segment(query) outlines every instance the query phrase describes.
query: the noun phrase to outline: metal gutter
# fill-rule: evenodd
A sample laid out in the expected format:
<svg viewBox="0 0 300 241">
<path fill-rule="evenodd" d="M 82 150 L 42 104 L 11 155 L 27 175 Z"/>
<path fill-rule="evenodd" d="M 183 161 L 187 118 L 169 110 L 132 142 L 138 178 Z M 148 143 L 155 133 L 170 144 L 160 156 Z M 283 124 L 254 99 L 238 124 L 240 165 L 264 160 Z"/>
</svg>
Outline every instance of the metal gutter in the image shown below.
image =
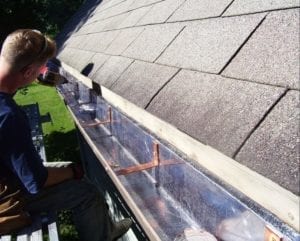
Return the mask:
<svg viewBox="0 0 300 241">
<path fill-rule="evenodd" d="M 278 219 L 286 223 L 299 232 L 299 197 L 281 187 L 268 179 L 241 165 L 235 161 L 210 147 L 203 144 L 181 132 L 177 129 L 124 99 L 102 86 L 101 87 L 102 99 L 99 104 L 103 103 L 103 106 L 112 106 L 117 116 L 120 111 L 128 116 L 140 125 L 149 130 L 156 136 L 164 140 L 181 152 L 198 165 L 208 170 L 210 173 L 238 191 L 255 202 L 254 206 L 261 205 L 263 210 L 260 216 L 268 216 L 269 219 L 264 222 L 280 227 L 284 227 L 281 231 L 289 233 L 286 235 L 293 238 L 283 240 L 299 240 L 299 234 L 282 224 L 278 225 Z M 99 145 L 95 145 L 95 140 L 90 136 L 94 135 L 87 128 L 86 124 L 94 118 L 90 118 L 79 120 L 82 116 L 78 115 L 78 104 L 73 100 L 68 103 L 69 99 L 67 105 L 80 131 L 92 149 L 118 189 L 130 207 L 134 212 L 138 220 L 151 240 L 161 240 L 161 239 L 138 206 L 136 202 L 128 192 L 117 173 L 110 165 L 108 161 L 99 150 Z M 93 82 L 68 65 L 62 63 L 62 69 L 63 75 L 79 82 L 82 90 L 82 85 L 86 86 L 87 90 L 94 87 Z M 64 91 L 62 86 L 62 95 L 65 100 L 68 99 L 67 92 Z M 103 115 L 106 119 L 107 114 Z M 94 101 L 94 104 L 99 103 Z"/>
</svg>

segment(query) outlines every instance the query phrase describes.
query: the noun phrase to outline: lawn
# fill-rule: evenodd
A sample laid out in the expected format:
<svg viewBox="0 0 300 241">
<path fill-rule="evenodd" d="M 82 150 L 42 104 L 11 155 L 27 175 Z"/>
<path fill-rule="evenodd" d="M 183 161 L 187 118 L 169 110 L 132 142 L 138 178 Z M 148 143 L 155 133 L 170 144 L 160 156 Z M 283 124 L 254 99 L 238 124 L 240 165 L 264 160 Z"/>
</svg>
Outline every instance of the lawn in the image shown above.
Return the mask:
<svg viewBox="0 0 300 241">
<path fill-rule="evenodd" d="M 63 102 L 57 93 L 55 88 L 34 83 L 18 91 L 15 97 L 16 102 L 20 105 L 25 105 L 29 104 L 38 103 L 39 104 L 40 114 L 44 115 L 49 111 L 52 121 L 52 122 L 43 123 L 42 125 L 47 158 L 48 161 L 79 161 L 79 151 L 77 143 L 75 127 L 70 115 Z"/>
<path fill-rule="evenodd" d="M 25 105 L 29 104 L 38 103 L 41 115 L 45 115 L 48 111 L 51 115 L 54 123 L 43 123 L 43 129 L 45 135 L 49 134 L 54 131 L 59 131 L 66 132 L 70 131 L 74 129 L 74 125 L 72 120 L 64 104 L 60 97 L 59 97 L 55 88 L 38 84 L 34 82 L 34 83 L 18 91 L 15 97 L 16 102 L 20 105 Z"/>
<path fill-rule="evenodd" d="M 80 156 L 75 127 L 71 117 L 63 102 L 57 93 L 55 88 L 41 85 L 36 83 L 34 83 L 18 91 L 14 98 L 19 105 L 24 105 L 38 103 L 39 105 L 40 114 L 44 115 L 49 112 L 52 120 L 52 122 L 44 123 L 42 124 L 47 161 L 72 161 L 74 162 L 79 161 Z M 65 211 L 59 215 L 60 231 L 60 240 L 65 241 L 78 241 L 78 236 L 71 220 L 71 212 Z"/>
</svg>

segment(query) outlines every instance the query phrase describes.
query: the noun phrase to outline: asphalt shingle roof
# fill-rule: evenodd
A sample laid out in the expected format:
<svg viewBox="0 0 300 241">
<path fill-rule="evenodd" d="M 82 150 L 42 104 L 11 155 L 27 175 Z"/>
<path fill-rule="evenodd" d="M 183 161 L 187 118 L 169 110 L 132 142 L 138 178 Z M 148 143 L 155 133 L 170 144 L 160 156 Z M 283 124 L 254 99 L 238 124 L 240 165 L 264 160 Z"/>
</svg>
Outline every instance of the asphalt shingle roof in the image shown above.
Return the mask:
<svg viewBox="0 0 300 241">
<path fill-rule="evenodd" d="M 252 130 L 271 106 L 284 92 L 283 88 L 264 86 L 254 83 L 225 78 L 218 75 L 200 73 L 195 71 L 181 70 L 159 94 L 154 99 L 147 110 L 167 121 L 173 124 L 190 135 L 198 139 L 203 143 L 214 147 L 229 156 L 233 157 L 236 151 Z"/>
<path fill-rule="evenodd" d="M 111 56 L 105 63 L 101 68 L 90 77 L 94 79 L 94 81 L 101 82 L 104 87 L 110 88 L 118 79 L 128 67 L 132 64 L 133 60 L 128 58 L 117 56 Z"/>
<path fill-rule="evenodd" d="M 144 28 L 142 27 L 140 28 L 132 28 L 121 30 L 121 32 L 119 34 L 105 51 L 105 53 L 113 55 L 121 55 L 136 38 L 143 32 Z"/>
<path fill-rule="evenodd" d="M 204 72 L 219 73 L 226 64 L 250 34 L 257 26 L 264 16 L 264 14 L 256 14 L 238 17 L 210 19 L 194 22 L 187 26 L 182 32 L 164 52 L 160 58 L 155 62 L 163 64 L 198 70 Z"/>
<path fill-rule="evenodd" d="M 167 26 L 163 25 L 155 26 L 151 26 L 145 29 L 131 44 L 122 54 L 123 55 L 134 59 L 138 59 L 150 62 L 154 62 L 166 48 L 170 43 L 180 32 L 184 27 L 180 24 L 172 24 Z"/>
<path fill-rule="evenodd" d="M 256 170 L 261 174 L 268 177 L 273 180 L 279 182 L 279 185 L 286 186 L 295 193 L 299 193 L 299 107 L 299 91 L 292 90 L 287 92 L 262 123 L 254 132 L 249 139 L 241 149 L 236 158 L 240 162 L 251 168 Z"/>
<path fill-rule="evenodd" d="M 88 0 L 66 26 L 57 39 L 60 47 L 58 58 L 80 71 L 90 64 L 92 68 L 89 77 L 137 105 L 165 120 L 203 143 L 208 144 L 289 190 L 299 195 L 299 123 L 300 119 L 299 92 L 299 0 L 282 1 L 278 0 L 230 0 L 226 1 L 216 0 L 205 1 L 195 0 Z"/>
<path fill-rule="evenodd" d="M 173 77 L 178 70 L 178 68 L 170 67 L 139 61 L 135 61 L 121 76 L 116 82 L 112 85 L 111 90 L 118 94 L 122 95 L 124 97 L 138 106 L 145 108 L 151 99 L 163 86 L 168 81 Z"/>
<path fill-rule="evenodd" d="M 246 79 L 273 85 L 287 86 L 287 87 L 299 89 L 300 85 L 299 80 L 299 61 L 299 9 L 293 9 L 291 10 L 287 10 L 272 12 L 267 16 L 265 20 L 237 55 L 231 62 L 224 72 L 224 75 L 232 77 Z"/>
</svg>

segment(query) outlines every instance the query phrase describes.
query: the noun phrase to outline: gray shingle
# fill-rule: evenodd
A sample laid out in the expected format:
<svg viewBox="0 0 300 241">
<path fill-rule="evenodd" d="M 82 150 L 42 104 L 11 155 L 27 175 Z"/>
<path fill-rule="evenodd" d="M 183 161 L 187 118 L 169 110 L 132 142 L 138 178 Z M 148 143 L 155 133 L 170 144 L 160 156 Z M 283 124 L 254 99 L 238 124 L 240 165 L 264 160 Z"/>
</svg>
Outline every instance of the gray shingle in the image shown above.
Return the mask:
<svg viewBox="0 0 300 241">
<path fill-rule="evenodd" d="M 251 136 L 239 153 L 236 158 L 241 163 L 255 170 L 259 173 L 278 183 L 284 187 L 298 195 L 300 194 L 299 179 L 299 168 L 300 164 L 299 161 L 300 139 L 299 126 L 300 120 L 299 91 L 289 91 L 285 97 L 279 102 L 255 132 Z"/>
<path fill-rule="evenodd" d="M 95 15 L 88 19 L 88 20 L 84 26 L 82 27 L 87 28 L 89 29 L 84 31 L 87 33 L 98 32 L 104 30 L 105 26 L 109 24 L 113 21 L 116 21 L 117 18 L 115 18 L 119 16 L 118 15 L 115 17 L 111 17 L 107 18 L 106 16 L 107 14 L 101 12 L 100 14 Z"/>
<path fill-rule="evenodd" d="M 94 50 L 94 46 L 98 40 L 96 34 L 90 34 L 86 35 L 82 35 L 81 37 L 81 41 L 79 45 L 77 47 L 81 49 L 88 50 L 92 50 L 92 51 Z"/>
<path fill-rule="evenodd" d="M 163 66 L 155 64 L 139 61 L 135 61 L 121 76 L 117 81 L 110 89 L 138 106 L 144 108 L 151 99 L 162 86 L 175 74 L 178 69 L 176 68 Z"/>
<path fill-rule="evenodd" d="M 102 11 L 104 12 L 97 13 L 97 12 L 93 14 L 93 15 L 89 17 L 85 24 L 89 24 L 95 22 L 106 18 L 108 12 L 106 11 Z"/>
<path fill-rule="evenodd" d="M 148 6 L 148 5 L 163 1 L 165 0 L 135 0 L 135 1 L 130 7 L 130 9 L 134 9 L 139 8 L 144 6 Z"/>
<path fill-rule="evenodd" d="M 125 51 L 122 55 L 133 58 L 152 62 L 161 54 L 168 45 L 180 31 L 183 27 L 183 24 L 166 24 L 168 25 L 149 26 L 145 27 L 145 30 L 139 36 Z"/>
<path fill-rule="evenodd" d="M 81 43 L 85 36 L 76 36 L 72 35 L 64 44 L 68 46 L 70 48 L 74 48 L 79 47 Z"/>
<path fill-rule="evenodd" d="M 178 67 L 194 69 L 202 71 L 217 73 L 221 70 L 255 28 L 264 16 L 264 14 L 258 14 L 254 15 L 250 15 L 237 17 L 217 19 L 213 19 L 198 21 L 195 22 L 189 26 L 187 26 L 156 62 Z"/>
<path fill-rule="evenodd" d="M 300 4 L 299 0 L 284 0 L 286 1 L 278 0 L 255 0 L 257 1 L 249 0 L 235 0 L 233 3 L 227 10 L 223 15 L 225 16 L 242 14 L 249 13 L 264 11 L 278 9 L 294 7 L 300 6 Z"/>
<path fill-rule="evenodd" d="M 77 36 L 81 39 L 79 45 L 76 47 L 80 49 L 96 52 L 94 51 L 94 47 L 99 41 L 98 37 L 99 35 L 97 34 L 84 34 L 86 35 Z"/>
<path fill-rule="evenodd" d="M 71 51 L 73 50 L 67 47 L 64 47 L 63 50 L 61 48 L 60 51 L 57 55 L 57 58 L 69 65 L 71 66 L 70 61 L 71 63 L 72 57 L 71 59 L 73 52 Z"/>
<path fill-rule="evenodd" d="M 120 76 L 133 61 L 134 60 L 117 56 L 113 56 L 108 59 L 100 69 L 93 75 L 93 79 L 102 85 L 106 86 L 108 88 L 112 87 L 111 86 Z"/>
<path fill-rule="evenodd" d="M 168 21 L 179 21 L 193 19 L 198 19 L 211 17 L 220 16 L 222 13 L 230 3 L 233 0 L 187 0 L 172 16 Z"/>
<path fill-rule="evenodd" d="M 79 29 L 78 34 L 83 35 L 81 34 L 85 34 L 99 32 L 102 30 L 104 24 L 100 21 L 92 20 L 94 21 L 89 21 L 86 23 Z"/>
<path fill-rule="evenodd" d="M 101 4 L 99 4 L 96 10 L 97 12 L 101 12 L 110 8 L 121 3 L 122 2 L 127 1 L 125 0 L 110 0 L 112 1 L 104 2 L 102 0 Z"/>
<path fill-rule="evenodd" d="M 103 31 L 106 30 L 105 27 L 110 25 L 113 20 L 115 20 L 114 16 L 113 18 L 110 18 L 98 21 L 93 22 L 90 24 L 88 25 L 90 25 L 87 33 L 98 33 Z"/>
<path fill-rule="evenodd" d="M 118 15 L 129 11 L 130 9 L 130 7 L 134 1 L 135 0 L 128 0 L 121 2 L 121 3 L 114 6 L 108 9 L 107 10 L 106 14 L 105 15 L 106 18 Z"/>
<path fill-rule="evenodd" d="M 269 15 L 258 29 L 225 70 L 223 75 L 227 76 L 240 78 L 258 81 L 259 82 L 291 87 L 299 89 L 299 56 L 299 9 L 294 10 L 288 10 L 273 12 Z"/>
<path fill-rule="evenodd" d="M 154 5 L 151 9 L 138 23 L 138 25 L 143 25 L 157 23 L 162 23 L 166 21 L 174 12 L 185 0 L 165 0 L 167 1 L 160 2 Z"/>
<path fill-rule="evenodd" d="M 76 49 L 71 49 L 67 48 L 63 50 L 58 56 L 61 60 L 68 64 L 79 71 L 80 71 L 88 64 L 90 60 L 95 54 L 94 52 Z M 70 54 L 64 55 L 63 52 L 70 52 Z"/>
<path fill-rule="evenodd" d="M 84 48 L 87 50 L 91 50 L 95 52 L 104 52 L 105 50 L 110 44 L 117 36 L 119 32 L 119 30 L 115 31 L 112 31 L 90 34 L 89 37 L 85 43 Z"/>
<path fill-rule="evenodd" d="M 85 37 L 81 40 L 81 42 L 78 46 L 78 48 L 86 50 L 89 50 L 94 51 L 94 45 L 96 45 L 98 41 L 99 43 L 98 36 L 100 35 L 96 34 L 87 34 L 85 35 L 81 35 Z"/>
<path fill-rule="evenodd" d="M 130 13 L 125 19 L 118 27 L 118 28 L 122 28 L 129 27 L 136 25 L 139 21 L 151 8 L 149 5 L 148 7 L 144 7 L 131 11 Z"/>
<path fill-rule="evenodd" d="M 155 115 L 172 124 L 205 144 L 209 145 L 230 156 L 232 156 L 250 132 L 263 116 L 268 109 L 279 97 L 284 92 L 284 88 L 275 87 L 230 79 L 221 77 L 217 75 L 200 73 L 195 71 L 182 70 L 170 81 L 154 99 L 147 109 L 149 111 Z"/>
<path fill-rule="evenodd" d="M 106 30 L 105 27 L 110 25 L 110 23 L 117 19 L 114 18 L 110 18 L 106 19 L 99 21 L 94 22 L 88 25 L 89 26 L 88 29 L 86 33 L 98 33 L 103 31 Z"/>
<path fill-rule="evenodd" d="M 93 78 L 98 69 L 102 67 L 101 66 L 106 62 L 106 60 L 111 56 L 100 53 L 97 53 L 90 59 L 90 63 L 92 63 L 94 65 L 92 70 L 90 74 L 88 76 L 92 78 Z"/>
<path fill-rule="evenodd" d="M 89 27 L 91 26 L 87 25 L 83 25 L 76 33 L 72 34 L 73 37 L 79 35 L 83 35 L 89 32 Z"/>
<path fill-rule="evenodd" d="M 118 29 L 120 24 L 124 21 L 125 17 L 126 19 L 128 15 L 128 13 L 123 13 L 125 14 L 122 14 L 112 17 L 108 19 L 107 20 L 103 28 L 103 31 L 108 30 Z"/>
<path fill-rule="evenodd" d="M 97 21 L 102 21 L 122 15 L 128 14 L 128 10 L 127 9 L 121 10 L 121 8 L 119 12 L 114 11 L 113 9 L 109 9 L 109 10 L 105 12 L 101 12 L 98 16 L 95 17 L 97 17 Z"/>
<path fill-rule="evenodd" d="M 128 29 L 121 30 L 120 34 L 116 37 L 116 38 L 105 51 L 107 53 L 115 55 L 119 55 L 134 41 L 143 30 L 145 28 L 132 28 Z"/>
</svg>

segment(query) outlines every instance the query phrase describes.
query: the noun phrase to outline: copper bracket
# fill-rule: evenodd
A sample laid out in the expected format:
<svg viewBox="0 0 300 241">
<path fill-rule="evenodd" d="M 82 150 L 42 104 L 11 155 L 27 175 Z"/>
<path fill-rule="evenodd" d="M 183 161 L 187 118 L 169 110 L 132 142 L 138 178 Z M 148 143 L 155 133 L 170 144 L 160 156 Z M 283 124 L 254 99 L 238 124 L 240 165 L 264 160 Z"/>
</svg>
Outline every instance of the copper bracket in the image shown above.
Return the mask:
<svg viewBox="0 0 300 241">
<path fill-rule="evenodd" d="M 104 124 L 108 124 L 112 123 L 112 112 L 111 107 L 109 107 L 107 112 L 107 116 L 106 120 L 103 120 L 101 121 L 97 119 L 95 119 L 95 121 L 88 123 L 82 123 L 82 127 L 93 127 L 98 126 Z"/>
<path fill-rule="evenodd" d="M 149 162 L 142 164 L 125 168 L 120 169 L 115 172 L 118 175 L 127 175 L 133 173 L 138 172 L 149 169 L 161 166 L 168 165 L 178 164 L 182 164 L 183 162 L 175 160 L 160 160 L 159 155 L 159 144 L 157 143 L 153 143 L 153 159 Z"/>
<path fill-rule="evenodd" d="M 266 226 L 265 229 L 265 239 L 263 240 L 270 241 L 282 241 L 283 239 L 282 235 L 278 232 L 274 230 L 272 230 L 274 229 L 268 226 Z"/>
</svg>

